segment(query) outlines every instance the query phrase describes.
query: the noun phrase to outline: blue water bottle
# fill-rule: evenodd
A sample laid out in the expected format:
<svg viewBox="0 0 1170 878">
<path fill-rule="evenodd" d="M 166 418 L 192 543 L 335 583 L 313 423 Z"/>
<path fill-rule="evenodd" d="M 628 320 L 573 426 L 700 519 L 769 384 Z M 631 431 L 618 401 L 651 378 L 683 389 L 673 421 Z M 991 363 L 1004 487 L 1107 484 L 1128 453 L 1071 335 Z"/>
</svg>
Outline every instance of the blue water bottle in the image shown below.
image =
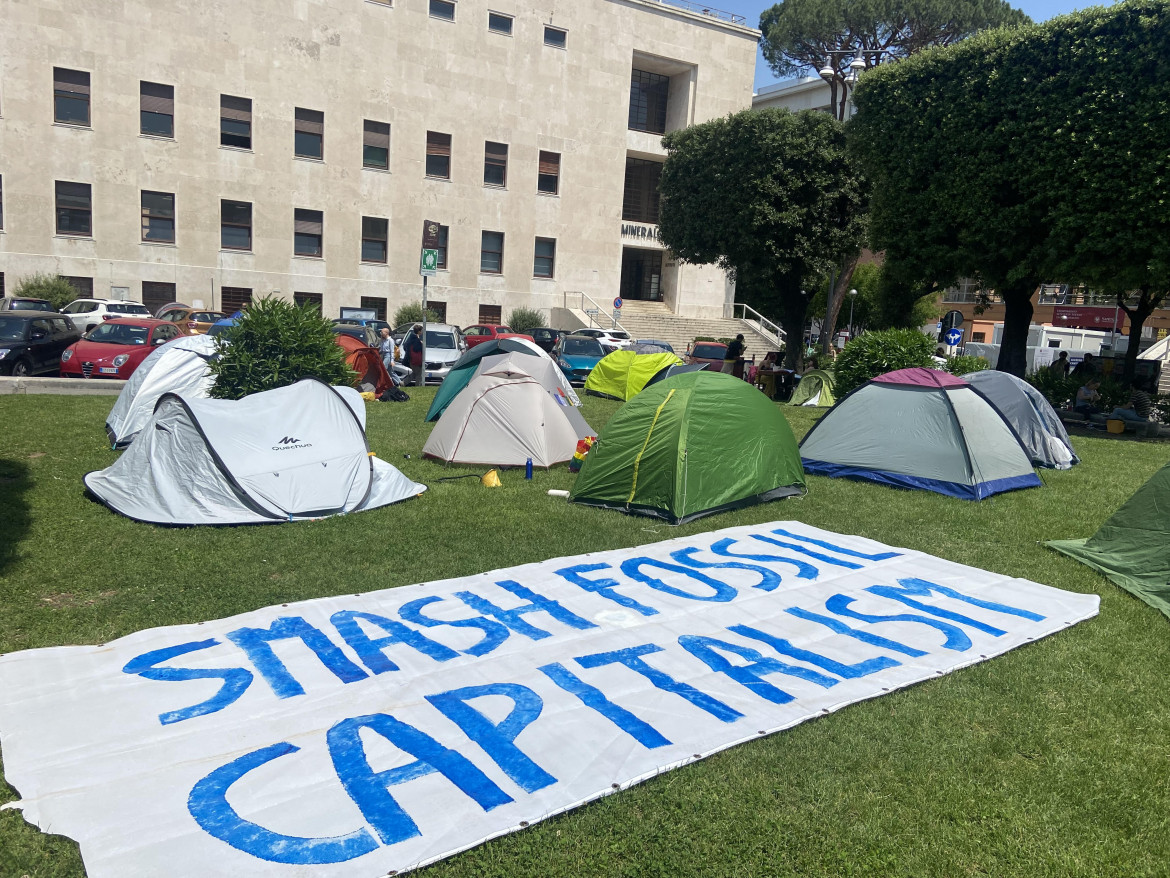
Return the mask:
<svg viewBox="0 0 1170 878">
<path fill-rule="evenodd" d="M 531 458 L 527 458 L 525 468 L 525 480 L 531 480 L 533 476 L 533 462 Z"/>
</svg>

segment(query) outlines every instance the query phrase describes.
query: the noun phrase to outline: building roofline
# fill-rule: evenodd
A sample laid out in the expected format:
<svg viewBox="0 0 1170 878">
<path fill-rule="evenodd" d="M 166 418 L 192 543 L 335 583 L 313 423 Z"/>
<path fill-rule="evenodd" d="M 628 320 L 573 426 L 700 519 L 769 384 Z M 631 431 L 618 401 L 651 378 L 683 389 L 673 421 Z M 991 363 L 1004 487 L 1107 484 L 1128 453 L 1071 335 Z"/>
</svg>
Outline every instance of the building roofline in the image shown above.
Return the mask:
<svg viewBox="0 0 1170 878">
<path fill-rule="evenodd" d="M 614 2 L 636 6 L 717 27 L 759 40 L 762 34 L 759 30 L 748 25 L 744 16 L 718 9 L 711 5 L 693 0 L 608 0 Z"/>
</svg>

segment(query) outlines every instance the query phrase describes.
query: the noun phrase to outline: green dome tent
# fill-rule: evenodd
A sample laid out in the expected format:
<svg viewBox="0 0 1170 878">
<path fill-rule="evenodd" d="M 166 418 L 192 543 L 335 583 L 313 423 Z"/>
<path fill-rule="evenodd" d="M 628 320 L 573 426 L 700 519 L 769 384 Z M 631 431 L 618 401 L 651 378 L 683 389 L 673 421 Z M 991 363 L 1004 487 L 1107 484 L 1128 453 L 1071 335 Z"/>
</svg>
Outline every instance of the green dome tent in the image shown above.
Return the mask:
<svg viewBox="0 0 1170 878">
<path fill-rule="evenodd" d="M 662 518 L 673 524 L 681 524 L 704 515 L 801 493 L 806 485 L 795 440 L 782 411 L 746 382 L 721 373 L 699 371 L 674 376 L 646 388 L 614 414 L 589 453 L 570 495 L 570 501 Z"/>
<path fill-rule="evenodd" d="M 823 370 L 811 370 L 802 376 L 787 404 L 795 406 L 807 406 L 832 407 L 837 403 L 833 391 L 833 378 L 831 374 Z"/>
<path fill-rule="evenodd" d="M 627 401 L 636 395 L 661 371 L 682 362 L 675 354 L 667 352 L 640 354 L 628 349 L 613 351 L 601 359 L 589 374 L 584 386 L 585 392 Z"/>
<path fill-rule="evenodd" d="M 1103 574 L 1111 581 L 1170 617 L 1170 486 L 1170 463 L 1161 469 L 1124 504 L 1088 539 L 1047 541 L 1046 545 L 1081 562 Z"/>
</svg>

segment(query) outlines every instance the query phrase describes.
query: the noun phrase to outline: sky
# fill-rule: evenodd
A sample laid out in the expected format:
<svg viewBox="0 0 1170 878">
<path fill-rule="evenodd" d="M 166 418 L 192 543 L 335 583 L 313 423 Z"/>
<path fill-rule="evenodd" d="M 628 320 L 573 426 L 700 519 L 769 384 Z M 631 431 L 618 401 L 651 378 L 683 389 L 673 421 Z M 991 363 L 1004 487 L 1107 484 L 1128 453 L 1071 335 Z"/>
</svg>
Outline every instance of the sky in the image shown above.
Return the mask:
<svg viewBox="0 0 1170 878">
<path fill-rule="evenodd" d="M 1112 5 L 1106 0 L 1075 2 L 1075 0 L 1009 0 L 1012 6 L 1021 10 L 1037 23 L 1045 21 L 1055 16 L 1098 5 Z M 711 7 L 744 16 L 749 26 L 758 27 L 760 14 L 775 4 L 766 0 L 712 0 Z M 757 58 L 755 85 L 756 90 L 778 80 L 764 61 L 762 55 L 758 53 Z"/>
</svg>

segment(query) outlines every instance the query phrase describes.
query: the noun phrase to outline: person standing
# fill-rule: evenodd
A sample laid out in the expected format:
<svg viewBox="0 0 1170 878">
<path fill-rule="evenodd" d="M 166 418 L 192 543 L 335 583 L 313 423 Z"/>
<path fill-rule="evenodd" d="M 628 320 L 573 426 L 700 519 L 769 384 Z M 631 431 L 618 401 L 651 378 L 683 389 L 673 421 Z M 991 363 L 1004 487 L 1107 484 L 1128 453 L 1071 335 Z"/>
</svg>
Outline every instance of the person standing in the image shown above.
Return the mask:
<svg viewBox="0 0 1170 878">
<path fill-rule="evenodd" d="M 422 324 L 415 324 L 404 341 L 403 349 L 407 364 L 410 368 L 412 373 L 411 382 L 414 386 L 424 386 L 424 379 L 423 346 L 421 337 L 422 329 Z"/>
<path fill-rule="evenodd" d="M 1059 352 L 1057 359 L 1049 366 L 1050 372 L 1060 377 L 1068 377 L 1070 368 L 1068 357 L 1068 352 L 1063 350 Z"/>
<path fill-rule="evenodd" d="M 743 357 L 746 347 L 743 334 L 738 334 L 735 339 L 727 347 L 724 358 L 721 371 L 728 374 L 734 374 L 737 363 Z"/>
<path fill-rule="evenodd" d="M 389 328 L 383 327 L 380 331 L 380 339 L 379 350 L 382 357 L 383 364 L 389 374 L 393 374 L 393 369 L 395 358 L 395 343 Z"/>
</svg>

